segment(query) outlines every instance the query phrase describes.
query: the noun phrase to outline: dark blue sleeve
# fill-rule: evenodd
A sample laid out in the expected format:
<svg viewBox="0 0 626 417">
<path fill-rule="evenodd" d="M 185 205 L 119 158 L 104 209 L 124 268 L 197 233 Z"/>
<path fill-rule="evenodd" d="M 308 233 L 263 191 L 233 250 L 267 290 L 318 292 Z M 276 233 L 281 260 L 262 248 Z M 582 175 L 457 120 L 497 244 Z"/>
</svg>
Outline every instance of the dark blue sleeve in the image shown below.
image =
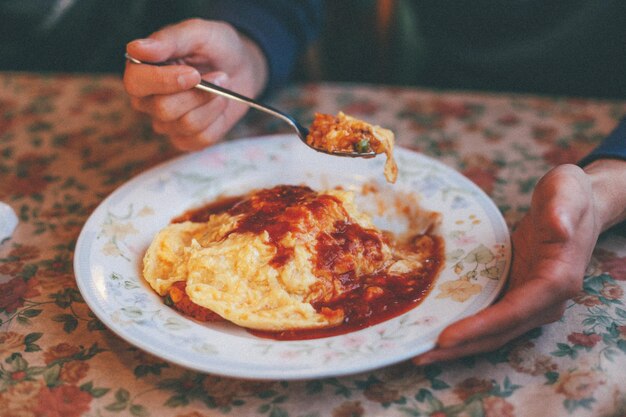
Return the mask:
<svg viewBox="0 0 626 417">
<path fill-rule="evenodd" d="M 610 135 L 595 149 L 588 155 L 579 162 L 580 167 L 586 165 L 598 159 L 610 158 L 611 159 L 621 159 L 626 160 L 626 117 L 624 117 Z"/>
<path fill-rule="evenodd" d="M 266 92 L 286 82 L 292 74 L 296 62 L 299 57 L 319 34 L 322 17 L 322 0 L 211 0 L 210 5 L 210 18 L 228 22 L 255 41 L 261 48 L 267 59 L 269 67 L 269 79 Z"/>
</svg>

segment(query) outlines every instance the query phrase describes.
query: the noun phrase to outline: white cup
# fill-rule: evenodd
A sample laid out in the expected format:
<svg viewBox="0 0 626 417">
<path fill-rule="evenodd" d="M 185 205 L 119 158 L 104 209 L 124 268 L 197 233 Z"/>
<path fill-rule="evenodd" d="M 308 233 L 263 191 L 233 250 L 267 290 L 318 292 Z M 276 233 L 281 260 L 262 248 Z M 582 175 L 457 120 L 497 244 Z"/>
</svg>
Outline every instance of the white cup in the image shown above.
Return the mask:
<svg viewBox="0 0 626 417">
<path fill-rule="evenodd" d="M 7 203 L 0 202 L 0 244 L 11 237 L 14 231 L 17 226 L 19 221 L 17 216 L 14 210 Z"/>
</svg>

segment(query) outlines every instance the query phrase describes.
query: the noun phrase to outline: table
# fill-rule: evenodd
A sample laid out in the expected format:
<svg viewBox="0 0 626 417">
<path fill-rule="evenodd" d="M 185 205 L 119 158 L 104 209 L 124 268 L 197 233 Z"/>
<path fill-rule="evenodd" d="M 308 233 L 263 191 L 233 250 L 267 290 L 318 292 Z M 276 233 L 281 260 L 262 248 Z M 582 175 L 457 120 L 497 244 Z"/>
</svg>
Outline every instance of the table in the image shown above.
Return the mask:
<svg viewBox="0 0 626 417">
<path fill-rule="evenodd" d="M 90 213 L 114 189 L 138 173 L 178 154 L 164 138 L 152 133 L 149 121 L 132 110 L 119 78 L 114 76 L 5 74 L 0 74 L 0 199 L 14 208 L 21 221 L 13 236 L 0 245 L 0 412 L 4 416 L 156 416 L 195 417 L 226 415 L 282 417 L 413 416 L 594 416 L 617 417 L 626 415 L 626 232 L 617 230 L 602 235 L 587 272 L 583 291 L 569 303 L 564 319 L 527 334 L 495 352 L 448 363 L 417 367 L 407 362 L 359 375 L 306 381 L 262 381 L 238 380 L 190 371 L 156 358 L 120 340 L 94 317 L 77 290 L 71 263 L 76 238 Z M 440 91 L 344 84 L 309 84 L 286 88 L 270 100 L 273 105 L 288 110 L 302 120 L 311 120 L 314 110 L 333 114 L 339 110 L 395 129 L 399 144 L 435 157 L 472 179 L 493 198 L 511 227 L 527 210 L 533 185 L 549 168 L 557 164 L 577 161 L 598 143 L 626 112 L 626 102 L 555 98 L 534 96 Z M 252 111 L 230 134 L 231 138 L 289 130 L 286 124 Z"/>
</svg>

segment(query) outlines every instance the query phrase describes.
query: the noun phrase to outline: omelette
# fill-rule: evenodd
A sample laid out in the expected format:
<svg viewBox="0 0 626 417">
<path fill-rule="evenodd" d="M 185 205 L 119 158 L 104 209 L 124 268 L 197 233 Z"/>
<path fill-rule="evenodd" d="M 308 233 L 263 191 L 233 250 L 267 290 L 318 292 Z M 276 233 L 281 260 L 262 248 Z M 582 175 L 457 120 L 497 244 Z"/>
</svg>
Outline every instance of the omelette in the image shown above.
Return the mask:
<svg viewBox="0 0 626 417">
<path fill-rule="evenodd" d="M 308 187 L 283 185 L 256 191 L 190 212 L 176 219 L 157 234 L 144 255 L 143 276 L 156 292 L 176 303 L 181 300 L 241 327 L 263 331 L 277 331 L 331 328 L 355 319 L 355 315 L 372 315 L 363 309 L 375 305 L 378 298 L 383 305 L 397 303 L 399 294 L 389 292 L 404 286 L 421 287 L 415 283 L 422 273 L 437 271 L 442 252 L 439 241 L 428 236 L 430 244 L 418 243 L 400 247 L 391 241 L 389 235 L 377 229 L 370 218 L 356 209 L 353 192 L 341 190 L 314 191 Z"/>
</svg>

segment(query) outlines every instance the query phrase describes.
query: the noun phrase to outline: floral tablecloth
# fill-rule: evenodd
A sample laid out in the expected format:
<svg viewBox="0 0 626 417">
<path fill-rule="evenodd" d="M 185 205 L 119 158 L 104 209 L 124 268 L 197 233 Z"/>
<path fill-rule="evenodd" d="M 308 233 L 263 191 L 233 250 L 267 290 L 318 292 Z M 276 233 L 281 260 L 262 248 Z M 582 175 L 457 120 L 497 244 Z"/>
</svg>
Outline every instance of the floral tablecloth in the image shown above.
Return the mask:
<svg viewBox="0 0 626 417">
<path fill-rule="evenodd" d="M 569 304 L 563 320 L 532 331 L 494 353 L 419 368 L 407 362 L 371 372 L 344 377 L 299 381 L 268 381 L 238 380 L 190 371 L 150 355 L 116 337 L 90 311 L 77 288 L 71 263 L 76 239 L 87 217 L 109 193 L 133 176 L 178 154 L 164 138 L 152 133 L 149 121 L 132 110 L 119 78 L 112 76 L 0 74 L 0 200 L 14 208 L 20 222 L 12 237 L 0 243 L 0 416 L 160 416 L 193 417 L 230 415 L 279 417 L 416 416 L 585 416 L 624 417 L 626 411 L 626 233 L 618 228 L 602 236 L 589 266 L 582 291 Z M 577 161 L 600 141 L 626 112 L 626 103 L 602 101 L 459 92 L 437 92 L 404 88 L 324 84 L 288 87 L 270 100 L 306 122 L 316 111 L 335 113 L 340 110 L 394 129 L 399 144 L 438 159 L 469 177 L 492 197 L 511 227 L 527 210 L 533 185 L 549 168 L 557 164 Z M 229 136 L 235 138 L 289 130 L 283 123 L 252 111 Z"/>
</svg>

